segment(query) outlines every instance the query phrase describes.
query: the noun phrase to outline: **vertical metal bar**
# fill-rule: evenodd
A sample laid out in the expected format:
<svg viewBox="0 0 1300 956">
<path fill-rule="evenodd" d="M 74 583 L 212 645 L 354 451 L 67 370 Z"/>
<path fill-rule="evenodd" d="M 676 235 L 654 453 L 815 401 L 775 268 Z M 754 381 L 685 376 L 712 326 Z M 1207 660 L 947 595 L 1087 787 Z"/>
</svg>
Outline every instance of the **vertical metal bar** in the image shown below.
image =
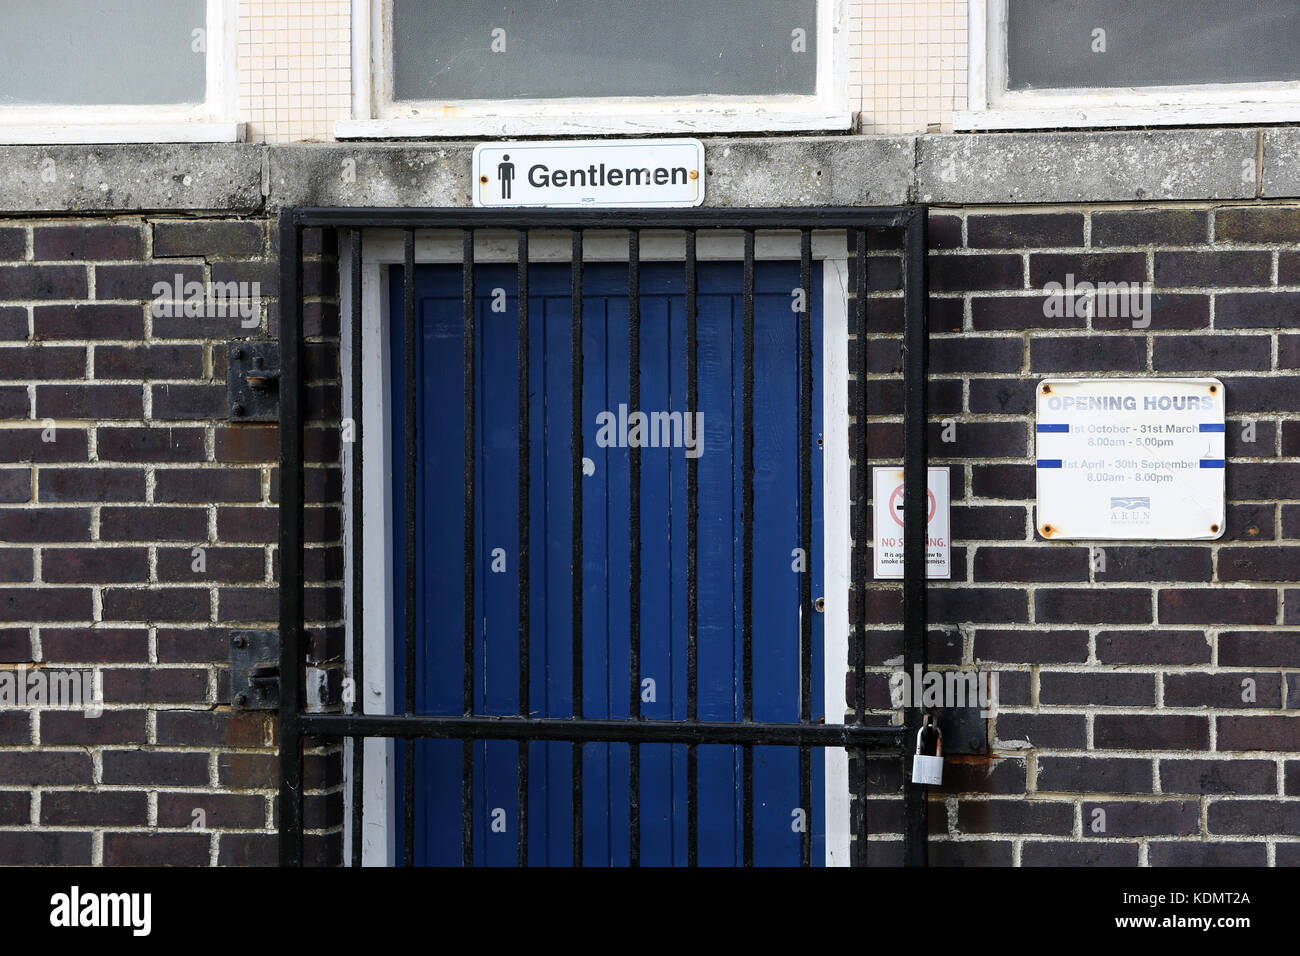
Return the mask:
<svg viewBox="0 0 1300 956">
<path fill-rule="evenodd" d="M 742 491 L 742 718 L 744 722 L 753 722 L 753 571 L 754 549 L 754 346 L 755 234 L 753 229 L 744 231 L 743 295 L 743 343 L 742 400 L 743 414 Z M 743 866 L 752 867 L 754 863 L 754 820 L 753 801 L 754 748 L 746 744 L 743 748 L 742 791 L 743 838 Z"/>
<path fill-rule="evenodd" d="M 926 534 L 928 503 L 926 431 L 927 427 L 926 387 L 927 322 L 926 317 L 927 259 L 927 215 L 924 207 L 913 207 L 906 221 L 905 253 L 904 320 L 904 578 L 903 586 L 904 668 L 907 673 L 925 665 L 926 594 Z M 905 782 L 905 866 L 927 866 L 925 789 Z M 919 708 L 905 708 L 905 724 L 913 736 L 919 728 L 921 719 Z"/>
<path fill-rule="evenodd" d="M 698 480 L 697 457 L 687 457 L 687 700 L 688 720 L 695 722 L 698 718 L 697 630 L 698 626 Z M 698 409 L 698 309 L 697 292 L 698 280 L 696 234 L 695 229 L 687 229 L 686 236 L 687 397 L 685 415 L 692 415 Z M 687 750 L 688 827 L 688 866 L 698 866 L 698 754 L 696 745 L 690 744 Z"/>
<path fill-rule="evenodd" d="M 583 441 L 582 432 L 583 410 L 583 234 L 579 227 L 572 231 L 571 273 L 572 277 L 571 362 L 572 385 L 571 432 L 572 538 L 571 570 L 572 588 L 572 653 L 573 715 L 580 719 L 584 716 L 583 701 L 583 506 Z M 583 862 L 583 807 L 582 803 L 583 747 L 581 741 L 572 744 L 572 792 L 573 866 L 581 866 Z"/>
<path fill-rule="evenodd" d="M 800 664 L 800 723 L 812 723 L 812 598 L 811 594 L 812 516 L 812 434 L 813 361 L 811 327 L 812 305 L 811 282 L 811 231 L 804 228 L 801 232 L 800 274 L 803 308 L 799 316 L 800 400 L 799 441 L 800 495 L 799 507 L 800 547 L 806 563 L 799 580 Z M 799 758 L 800 770 L 800 800 L 805 824 L 801 837 L 801 865 L 810 867 L 814 818 L 811 789 L 811 749 L 801 745 Z"/>
<path fill-rule="evenodd" d="M 404 235 L 403 310 L 405 449 L 404 471 L 405 533 L 405 675 L 405 713 L 414 715 L 416 706 L 417 628 L 417 540 L 416 493 L 418 448 L 418 429 L 417 328 L 415 306 L 415 232 L 407 229 Z M 404 747 L 404 814 L 403 866 L 413 866 L 415 854 L 415 807 L 416 743 L 414 738 L 407 738 Z"/>
<path fill-rule="evenodd" d="M 639 444 L 630 447 L 629 510 L 629 643 L 630 647 L 629 682 L 629 713 L 632 720 L 640 720 L 641 636 L 641 457 Z M 637 411 L 640 407 L 640 232 L 634 229 L 629 231 L 629 408 Z M 640 744 L 629 743 L 629 857 L 631 866 L 640 866 Z"/>
<path fill-rule="evenodd" d="M 518 402 L 518 539 L 519 691 L 519 714 L 526 717 L 530 715 L 530 679 L 531 675 L 530 630 L 530 418 L 529 275 L 528 271 L 529 233 L 524 229 L 519 231 L 517 263 L 518 353 L 519 377 Z M 519 741 L 518 768 L 518 805 L 519 809 L 518 866 L 528 866 L 529 740 Z"/>
<path fill-rule="evenodd" d="M 866 506 L 870 493 L 870 468 L 867 449 L 867 384 L 868 372 L 867 293 L 868 286 L 867 231 L 859 227 L 854 233 L 855 247 L 855 328 L 857 356 L 856 389 L 857 393 L 856 414 L 854 513 L 855 524 L 854 539 L 856 618 L 855 626 L 856 648 L 854 659 L 854 713 L 857 724 L 865 724 L 866 682 L 865 664 L 867 633 L 867 582 L 866 565 L 867 545 L 870 535 Z M 855 768 L 853 784 L 854 817 L 857 845 L 854 865 L 865 866 L 867 862 L 866 753 L 859 748 L 849 754 Z"/>
<path fill-rule="evenodd" d="M 462 268 L 462 294 L 464 369 L 464 565 L 463 646 L 463 712 L 467 717 L 474 712 L 475 564 L 475 543 L 476 515 L 475 511 L 476 389 L 475 360 L 476 344 L 474 288 L 474 232 L 466 228 L 463 233 Z M 472 867 L 474 860 L 473 833 L 473 740 L 462 739 L 462 865 Z"/>
<path fill-rule="evenodd" d="M 303 862 L 303 747 L 300 718 L 304 707 L 303 656 L 305 648 L 303 606 L 303 419 L 304 397 L 303 366 L 301 233 L 294 209 L 284 209 L 280 216 L 280 335 L 282 384 L 280 394 L 280 463 L 281 485 L 279 546 L 281 559 L 280 590 L 281 675 L 280 724 L 278 859 L 281 866 L 301 866 Z"/>
<path fill-rule="evenodd" d="M 362 369 L 362 232 L 354 228 L 350 233 L 351 363 L 350 376 L 351 398 L 349 412 L 352 422 L 351 444 L 352 562 L 352 676 L 354 692 L 353 713 L 364 713 L 364 660 L 363 617 L 364 605 L 363 470 L 361 421 Z M 365 738 L 355 736 L 352 740 L 352 764 L 351 865 L 362 867 L 362 852 Z"/>
</svg>

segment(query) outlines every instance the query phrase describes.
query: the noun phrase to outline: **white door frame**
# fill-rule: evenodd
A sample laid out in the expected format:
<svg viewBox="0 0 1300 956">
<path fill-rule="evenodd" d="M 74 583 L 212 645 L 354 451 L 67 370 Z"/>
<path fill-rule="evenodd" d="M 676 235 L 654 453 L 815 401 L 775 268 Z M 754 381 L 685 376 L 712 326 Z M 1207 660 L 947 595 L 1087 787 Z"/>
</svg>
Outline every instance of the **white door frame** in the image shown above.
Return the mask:
<svg viewBox="0 0 1300 956">
<path fill-rule="evenodd" d="M 393 646 L 393 462 L 402 460 L 392 447 L 388 267 L 405 263 L 403 232 L 373 228 L 362 233 L 362 394 L 367 398 L 356 412 L 349 375 L 343 375 L 343 404 L 361 423 L 364 571 L 364 685 L 355 692 L 369 714 L 392 713 L 400 695 L 394 685 Z M 811 256 L 823 269 L 824 592 L 824 711 L 828 722 L 842 721 L 848 709 L 844 689 L 848 660 L 848 596 L 850 576 L 850 509 L 848 429 L 848 264 L 844 231 L 814 232 Z M 397 806 L 393 775 L 395 744 L 390 739 L 374 738 L 365 741 L 362 862 L 367 866 L 392 866 L 397 860 L 396 832 Z M 824 804 L 827 866 L 848 866 L 850 850 L 848 758 L 844 748 L 827 747 Z M 345 599 L 347 671 L 352 674 L 352 443 L 343 444 Z M 460 264 L 463 250 L 461 232 L 422 230 L 416 237 L 415 262 Z M 340 248 L 341 368 L 352 367 L 351 245 Z M 641 231 L 641 261 L 684 261 L 686 241 L 680 231 Z M 626 232 L 584 230 L 584 262 L 627 261 Z M 479 230 L 475 236 L 474 262 L 515 262 L 517 232 Z M 571 261 L 569 232 L 530 231 L 529 263 Z M 699 234 L 697 260 L 743 260 L 743 239 L 739 231 Z M 799 259 L 798 231 L 759 231 L 755 241 L 755 259 Z M 344 755 L 345 819 L 352 819 L 352 740 L 347 740 Z M 352 834 L 344 827 L 344 859 L 350 859 Z"/>
</svg>

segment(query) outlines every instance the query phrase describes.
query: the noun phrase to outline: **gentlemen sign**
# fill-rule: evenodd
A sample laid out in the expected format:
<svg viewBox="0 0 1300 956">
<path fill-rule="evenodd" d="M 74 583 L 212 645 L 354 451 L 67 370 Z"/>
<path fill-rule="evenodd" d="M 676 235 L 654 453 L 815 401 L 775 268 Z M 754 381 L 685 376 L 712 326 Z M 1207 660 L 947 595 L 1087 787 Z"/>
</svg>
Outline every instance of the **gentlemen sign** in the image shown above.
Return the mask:
<svg viewBox="0 0 1300 956">
<path fill-rule="evenodd" d="M 1036 456 L 1038 532 L 1045 538 L 1192 540 L 1220 538 L 1224 530 L 1225 442 L 1224 387 L 1217 379 L 1101 379 L 1046 379 L 1037 388 Z"/>
<path fill-rule="evenodd" d="M 473 153 L 474 205 L 482 207 L 684 207 L 699 205 L 704 199 L 704 146 L 698 139 L 573 141 L 534 143 L 480 144 Z"/>
</svg>

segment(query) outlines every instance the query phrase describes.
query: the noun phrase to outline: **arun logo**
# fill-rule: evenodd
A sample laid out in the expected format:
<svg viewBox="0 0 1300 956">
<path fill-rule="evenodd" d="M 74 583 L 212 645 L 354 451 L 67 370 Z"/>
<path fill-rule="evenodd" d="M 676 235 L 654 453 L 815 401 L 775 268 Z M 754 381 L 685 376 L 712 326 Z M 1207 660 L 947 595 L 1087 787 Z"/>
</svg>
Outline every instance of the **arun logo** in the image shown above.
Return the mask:
<svg viewBox="0 0 1300 956">
<path fill-rule="evenodd" d="M 1112 497 L 1110 500 L 1110 505 L 1112 509 L 1121 509 L 1130 511 L 1150 508 L 1150 497 Z"/>
</svg>

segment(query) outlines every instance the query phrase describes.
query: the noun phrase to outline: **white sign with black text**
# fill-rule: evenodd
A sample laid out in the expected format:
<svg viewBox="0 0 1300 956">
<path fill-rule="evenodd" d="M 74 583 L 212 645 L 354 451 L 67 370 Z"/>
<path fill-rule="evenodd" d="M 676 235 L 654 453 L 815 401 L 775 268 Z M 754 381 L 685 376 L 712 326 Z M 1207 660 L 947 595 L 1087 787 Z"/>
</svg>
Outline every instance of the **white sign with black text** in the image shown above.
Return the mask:
<svg viewBox="0 0 1300 956">
<path fill-rule="evenodd" d="M 473 154 L 474 205 L 480 207 L 691 207 L 704 202 L 704 143 L 695 139 L 665 139 L 661 140 L 624 140 L 488 143 L 477 145 Z"/>
<path fill-rule="evenodd" d="M 904 513 L 903 468 L 873 466 L 873 565 L 875 579 L 900 579 L 904 577 L 903 541 Z M 931 579 L 950 579 L 951 569 L 950 472 L 945 466 L 928 468 L 928 510 L 926 540 L 927 577 Z"/>
<path fill-rule="evenodd" d="M 1225 517 L 1225 416 L 1224 385 L 1216 379 L 1139 378 L 1046 379 L 1037 386 L 1036 451 L 1038 533 L 1046 539 L 1110 539 L 1185 540 L 1218 538 L 1223 534 Z"/>
</svg>

